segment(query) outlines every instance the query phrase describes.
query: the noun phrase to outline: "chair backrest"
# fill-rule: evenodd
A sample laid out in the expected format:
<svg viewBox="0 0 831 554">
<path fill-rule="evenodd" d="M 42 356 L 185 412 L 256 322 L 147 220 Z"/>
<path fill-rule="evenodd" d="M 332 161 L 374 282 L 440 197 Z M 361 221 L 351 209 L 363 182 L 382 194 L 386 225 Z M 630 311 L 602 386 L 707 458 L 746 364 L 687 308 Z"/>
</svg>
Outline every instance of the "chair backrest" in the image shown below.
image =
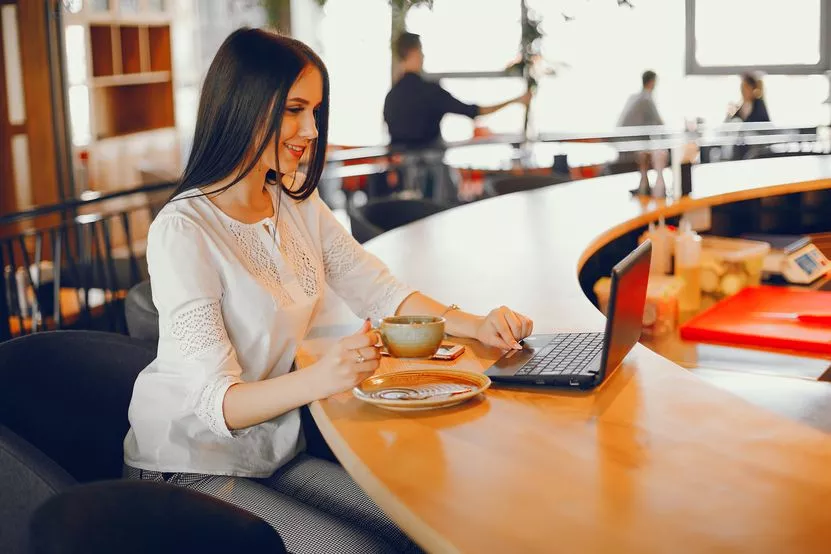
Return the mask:
<svg viewBox="0 0 831 554">
<path fill-rule="evenodd" d="M 501 195 L 541 188 L 571 181 L 570 177 L 553 173 L 549 175 L 514 175 L 496 178 L 491 182 L 490 187 L 495 195 Z"/>
<path fill-rule="evenodd" d="M 363 206 L 350 208 L 350 216 L 353 228 L 353 236 L 361 243 L 382 233 L 446 210 L 449 206 L 424 199 L 415 199 L 389 198 L 370 201 Z"/>
<path fill-rule="evenodd" d="M 154 359 L 156 353 L 143 342 L 119 334 L 91 331 L 51 331 L 22 337 L 0 344 L 0 422 L 47 455 L 80 482 L 121 477 L 123 465 L 123 440 L 129 427 L 127 413 L 135 380 L 139 372 Z"/>
<path fill-rule="evenodd" d="M 28 526 L 31 516 L 42 503 L 73 485 L 75 480 L 48 457 L 5 427 L 0 424 L 0 552 L 7 554 L 25 554 L 28 540 Z"/>
<path fill-rule="evenodd" d="M 145 280 L 130 289 L 125 300 L 125 315 L 128 332 L 131 337 L 158 344 L 159 336 L 159 319 L 158 312 L 153 302 L 151 285 L 149 280 Z"/>
<path fill-rule="evenodd" d="M 174 184 L 165 183 L 144 186 L 132 191 L 118 191 L 87 200 L 73 200 L 10 214 L 0 214 L 0 341 L 42 330 L 69 328 L 94 328 L 120 332 L 124 329 L 122 305 L 123 295 L 129 288 L 147 277 L 146 260 L 137 247 Z"/>
<path fill-rule="evenodd" d="M 350 220 L 351 230 L 351 234 L 358 242 L 362 244 L 375 237 L 383 233 L 385 230 L 367 220 L 362 210 L 359 208 L 352 207 L 347 209 Z"/>
<path fill-rule="evenodd" d="M 235 506 L 194 490 L 163 483 L 121 480 L 100 482 L 77 486 L 49 500 L 35 512 L 30 525 L 30 554 L 102 554 L 106 553 L 133 554 L 177 554 L 185 552 L 229 554 L 233 552 L 286 553 L 284 544 L 278 532 L 259 517 Z"/>
</svg>

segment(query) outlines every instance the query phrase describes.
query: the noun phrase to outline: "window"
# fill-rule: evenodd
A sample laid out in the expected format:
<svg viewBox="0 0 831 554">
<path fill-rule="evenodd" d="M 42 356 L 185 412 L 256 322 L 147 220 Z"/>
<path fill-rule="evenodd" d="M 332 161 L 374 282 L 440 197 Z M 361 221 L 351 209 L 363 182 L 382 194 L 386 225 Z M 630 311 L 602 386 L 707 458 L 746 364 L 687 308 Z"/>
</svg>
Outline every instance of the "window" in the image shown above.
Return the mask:
<svg viewBox="0 0 831 554">
<path fill-rule="evenodd" d="M 513 77 L 495 77 L 493 78 L 446 78 L 441 80 L 441 85 L 449 92 L 464 102 L 482 105 L 490 105 L 499 103 L 507 99 L 517 97 L 525 91 L 525 83 L 521 78 Z M 525 112 L 523 107 L 515 104 L 493 114 L 479 118 L 481 124 L 486 125 L 489 130 L 496 134 L 521 134 Z M 449 114 L 443 118 L 441 125 L 442 135 L 446 141 L 456 141 L 469 139 L 473 136 L 474 122 L 463 115 Z"/>
<path fill-rule="evenodd" d="M 68 90 L 69 116 L 71 124 L 73 145 L 78 146 L 85 146 L 91 141 L 89 91 L 86 85 L 87 65 L 87 56 L 86 49 L 87 39 L 83 25 L 68 25 L 65 30 L 65 43 L 67 52 L 65 59 L 67 80 L 69 85 Z"/>
<path fill-rule="evenodd" d="M 487 3 L 487 7 L 479 0 L 454 0 L 434 3 L 432 9 L 422 5 L 411 8 L 407 15 L 407 29 L 420 35 L 425 58 L 424 71 L 433 79 L 438 79 L 443 87 L 462 101 L 482 105 L 495 104 L 524 93 L 524 83 L 520 78 L 504 76 L 504 70 L 517 60 L 520 46 L 520 0 L 503 0 Z M 482 120 L 493 133 L 521 133 L 525 110 L 518 106 L 512 106 Z M 472 137 L 474 122 L 463 116 L 448 114 L 442 121 L 442 136 L 449 141 L 464 140 Z"/>
<path fill-rule="evenodd" d="M 390 41 L 391 17 L 387 0 L 328 0 L 324 8 L 324 17 L 320 25 L 319 35 L 322 46 L 321 56 L 329 71 L 330 83 L 330 103 L 329 144 L 350 146 L 380 144 L 385 141 L 382 109 L 385 96 L 391 85 L 391 64 Z"/>
<path fill-rule="evenodd" d="M 719 74 L 736 73 L 747 70 L 760 70 L 770 74 L 810 74 L 829 69 L 828 48 L 828 0 L 792 0 L 788 2 L 767 2 L 755 0 L 687 0 L 686 32 L 687 50 L 686 57 L 688 74 Z"/>
<path fill-rule="evenodd" d="M 92 11 L 110 11 L 110 0 L 91 0 L 89 4 Z"/>
<path fill-rule="evenodd" d="M 484 3 L 480 0 L 453 0 L 434 3 L 432 8 L 422 5 L 411 8 L 407 14 L 407 29 L 420 35 L 425 58 L 424 66 L 425 72 L 435 74 L 460 73 L 503 72 L 518 56 L 520 41 L 520 0 L 505 0 Z"/>
</svg>

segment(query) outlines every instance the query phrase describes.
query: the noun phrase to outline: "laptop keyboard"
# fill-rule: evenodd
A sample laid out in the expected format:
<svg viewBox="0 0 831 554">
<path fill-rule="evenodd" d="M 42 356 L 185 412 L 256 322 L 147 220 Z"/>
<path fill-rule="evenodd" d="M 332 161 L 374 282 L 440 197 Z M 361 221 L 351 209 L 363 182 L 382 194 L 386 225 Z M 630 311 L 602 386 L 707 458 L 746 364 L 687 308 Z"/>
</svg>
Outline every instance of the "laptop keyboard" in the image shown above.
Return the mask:
<svg viewBox="0 0 831 554">
<path fill-rule="evenodd" d="M 537 351 L 533 356 L 515 375 L 568 375 L 579 374 L 602 351 L 604 335 L 603 333 L 564 333 L 555 335 L 551 341 Z M 593 368 L 590 373 L 597 373 Z"/>
</svg>

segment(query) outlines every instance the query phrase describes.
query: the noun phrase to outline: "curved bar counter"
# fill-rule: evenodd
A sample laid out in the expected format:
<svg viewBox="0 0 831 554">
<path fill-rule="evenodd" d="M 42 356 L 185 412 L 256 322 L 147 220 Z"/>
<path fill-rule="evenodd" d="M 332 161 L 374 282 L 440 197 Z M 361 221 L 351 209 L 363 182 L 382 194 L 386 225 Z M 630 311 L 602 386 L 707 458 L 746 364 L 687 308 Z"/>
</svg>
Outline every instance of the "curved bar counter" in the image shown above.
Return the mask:
<svg viewBox="0 0 831 554">
<path fill-rule="evenodd" d="M 702 379 L 639 344 L 623 366 L 592 393 L 493 386 L 483 396 L 456 407 L 433 411 L 401 413 L 374 408 L 344 393 L 312 405 L 312 413 L 328 443 L 350 474 L 405 531 L 430 552 L 828 552 L 831 546 L 831 435 L 798 420 L 753 404 Z M 628 192 L 637 185 L 637 176 L 626 174 L 585 180 L 469 204 L 383 234 L 366 245 L 402 279 L 442 301 L 480 314 L 503 303 L 534 318 L 536 333 L 564 330 L 602 330 L 605 319 L 584 294 L 578 278 L 581 269 L 602 247 L 662 215 L 668 218 L 690 209 L 793 193 L 831 188 L 831 158 L 799 157 L 696 166 L 694 196 L 675 202 L 643 204 Z M 497 358 L 500 352 L 468 342 L 467 352 L 454 364 L 480 372 Z M 448 363 L 384 359 L 381 371 Z M 312 340 L 298 358 L 299 366 L 307 365 L 327 339 Z"/>
</svg>

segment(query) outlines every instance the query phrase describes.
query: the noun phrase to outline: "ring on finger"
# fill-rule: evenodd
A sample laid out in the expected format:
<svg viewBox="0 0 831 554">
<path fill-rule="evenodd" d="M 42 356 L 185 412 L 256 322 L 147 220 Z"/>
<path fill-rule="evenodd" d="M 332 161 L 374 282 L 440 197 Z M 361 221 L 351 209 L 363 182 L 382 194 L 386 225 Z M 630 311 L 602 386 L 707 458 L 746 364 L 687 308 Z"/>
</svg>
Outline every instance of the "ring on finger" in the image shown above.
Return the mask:
<svg viewBox="0 0 831 554">
<path fill-rule="evenodd" d="M 356 357 L 357 363 L 364 363 L 366 360 L 366 358 L 362 355 L 360 351 L 356 351 Z"/>
</svg>

